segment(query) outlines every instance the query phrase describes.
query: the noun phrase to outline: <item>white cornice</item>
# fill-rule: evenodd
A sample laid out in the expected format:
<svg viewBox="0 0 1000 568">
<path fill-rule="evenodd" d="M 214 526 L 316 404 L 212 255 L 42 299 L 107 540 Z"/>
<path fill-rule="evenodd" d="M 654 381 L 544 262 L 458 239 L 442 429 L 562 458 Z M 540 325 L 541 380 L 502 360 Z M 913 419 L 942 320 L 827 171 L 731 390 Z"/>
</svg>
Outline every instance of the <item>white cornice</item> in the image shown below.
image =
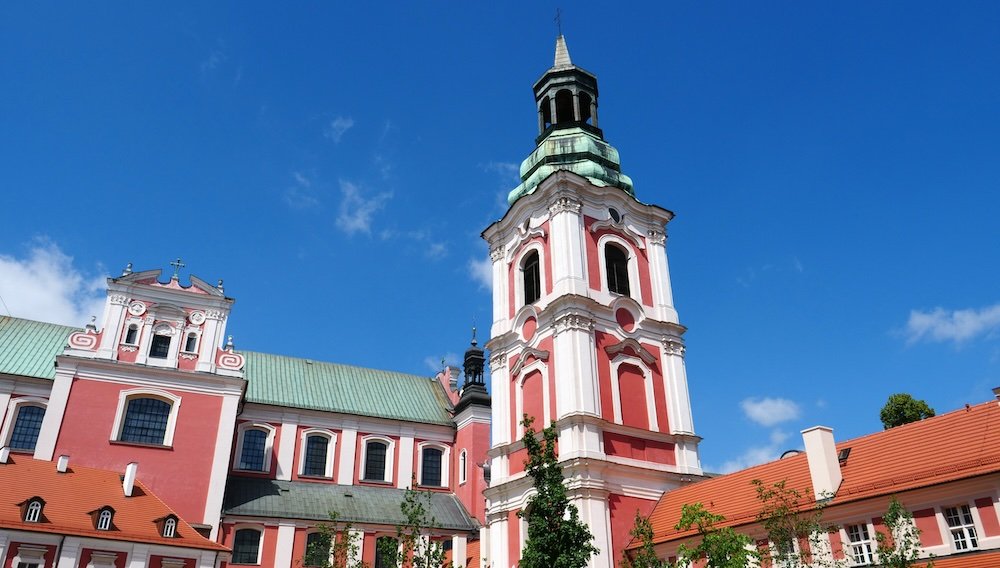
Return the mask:
<svg viewBox="0 0 1000 568">
<path fill-rule="evenodd" d="M 454 443 L 456 427 L 452 425 L 443 425 L 408 422 L 399 420 L 339 413 L 326 411 L 283 407 L 256 403 L 247 403 L 238 418 L 242 420 L 261 421 L 280 424 L 289 414 L 294 414 L 299 425 L 336 430 L 347 429 L 365 433 L 419 438 L 424 440 Z"/>
<path fill-rule="evenodd" d="M 60 354 L 56 357 L 57 369 L 57 376 L 68 374 L 91 380 L 143 386 L 157 386 L 164 388 L 211 394 L 232 395 L 242 396 L 246 382 L 243 378 L 222 376 L 217 374 L 192 371 L 185 371 L 169 368 L 161 368 L 102 359 L 86 359 Z"/>
</svg>

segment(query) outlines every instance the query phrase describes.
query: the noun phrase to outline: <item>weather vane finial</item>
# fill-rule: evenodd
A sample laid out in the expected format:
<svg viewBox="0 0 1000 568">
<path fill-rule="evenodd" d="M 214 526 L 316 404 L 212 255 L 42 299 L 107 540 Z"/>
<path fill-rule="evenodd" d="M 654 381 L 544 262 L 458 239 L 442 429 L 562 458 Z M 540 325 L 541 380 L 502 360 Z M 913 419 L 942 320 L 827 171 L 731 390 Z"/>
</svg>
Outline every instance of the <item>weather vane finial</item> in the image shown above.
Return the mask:
<svg viewBox="0 0 1000 568">
<path fill-rule="evenodd" d="M 556 14 L 554 20 L 555 21 L 557 25 L 558 35 L 562 37 L 561 22 L 561 9 L 557 7 L 556 10 Z"/>
<path fill-rule="evenodd" d="M 177 280 L 179 276 L 179 270 L 187 265 L 182 262 L 179 256 L 175 261 L 169 262 L 170 266 L 174 267 L 174 272 L 171 279 Z"/>
</svg>

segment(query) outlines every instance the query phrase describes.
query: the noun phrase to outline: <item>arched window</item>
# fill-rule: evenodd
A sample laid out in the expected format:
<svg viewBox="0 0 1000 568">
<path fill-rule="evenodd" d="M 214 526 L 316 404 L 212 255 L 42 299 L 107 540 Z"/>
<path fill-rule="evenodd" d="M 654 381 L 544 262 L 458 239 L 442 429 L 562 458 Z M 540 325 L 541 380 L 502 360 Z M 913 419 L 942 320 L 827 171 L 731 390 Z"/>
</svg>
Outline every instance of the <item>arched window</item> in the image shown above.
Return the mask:
<svg viewBox="0 0 1000 568">
<path fill-rule="evenodd" d="M 176 517 L 169 516 L 164 519 L 162 531 L 162 536 L 165 538 L 172 538 L 176 537 L 177 521 Z"/>
<path fill-rule="evenodd" d="M 197 343 L 197 333 L 189 333 L 186 338 L 184 347 L 184 351 L 189 353 L 193 353 L 196 351 Z"/>
<path fill-rule="evenodd" d="M 168 358 L 171 340 L 171 336 L 160 334 L 154 334 L 151 340 L 149 352 L 149 358 L 165 359 Z"/>
<path fill-rule="evenodd" d="M 45 406 L 33 404 L 21 404 L 16 407 L 16 411 L 13 415 L 13 425 L 7 445 L 13 451 L 34 451 L 41 428 L 45 412 Z"/>
<path fill-rule="evenodd" d="M 265 471 L 265 457 L 268 436 L 268 432 L 257 428 L 252 428 L 244 431 L 239 465 L 239 469 L 251 471 Z"/>
<path fill-rule="evenodd" d="M 441 449 L 434 447 L 423 447 L 421 455 L 421 485 L 428 486 L 438 487 L 442 486 L 442 457 L 443 453 Z"/>
<path fill-rule="evenodd" d="M 373 440 L 366 443 L 366 452 L 364 474 L 364 479 L 370 481 L 384 481 L 386 477 L 386 461 L 388 445 L 384 442 L 377 440 Z"/>
<path fill-rule="evenodd" d="M 398 565 L 398 543 L 397 539 L 387 536 L 383 536 L 376 539 L 376 555 L 374 568 L 396 568 Z"/>
<path fill-rule="evenodd" d="M 463 449 L 460 454 L 459 461 L 459 483 L 465 483 L 467 480 L 467 452 Z"/>
<path fill-rule="evenodd" d="M 541 289 L 539 255 L 537 251 L 530 251 L 523 259 L 521 265 L 523 288 L 524 305 L 528 305 L 537 301 L 541 295 Z"/>
<path fill-rule="evenodd" d="M 129 324 L 127 328 L 125 336 L 124 343 L 128 345 L 136 345 L 138 337 L 138 324 Z"/>
<path fill-rule="evenodd" d="M 319 434 L 313 434 L 306 437 L 303 467 L 302 474 L 309 476 L 329 476 L 327 469 L 328 453 L 330 437 Z"/>
<path fill-rule="evenodd" d="M 305 554 L 303 560 L 303 565 L 308 567 L 325 566 L 330 563 L 330 556 L 331 540 L 330 535 L 322 532 L 312 532 L 307 535 Z"/>
<path fill-rule="evenodd" d="M 171 407 L 170 403 L 156 398 L 135 398 L 128 400 L 124 423 L 119 441 L 149 444 L 163 445 L 168 421 L 170 417 Z"/>
<path fill-rule="evenodd" d="M 555 97 L 556 107 L 556 112 L 555 123 L 560 124 L 571 123 L 575 121 L 575 117 L 573 99 L 573 95 L 571 91 L 564 89 L 557 92 Z"/>
<path fill-rule="evenodd" d="M 33 498 L 28 503 L 24 515 L 24 522 L 35 523 L 40 522 L 44 502 L 39 498 Z"/>
<path fill-rule="evenodd" d="M 630 292 L 628 269 L 628 254 L 619 246 L 612 244 L 605 245 L 605 255 L 606 273 L 608 288 L 610 292 L 628 296 Z"/>
<path fill-rule="evenodd" d="M 242 528 L 235 531 L 231 564 L 246 564 L 255 565 L 260 563 L 261 533 L 260 529 L 250 528 Z"/>
<path fill-rule="evenodd" d="M 113 510 L 109 507 L 105 507 L 100 510 L 98 514 L 97 524 L 96 529 L 102 531 L 106 531 L 111 530 L 113 515 Z"/>
</svg>

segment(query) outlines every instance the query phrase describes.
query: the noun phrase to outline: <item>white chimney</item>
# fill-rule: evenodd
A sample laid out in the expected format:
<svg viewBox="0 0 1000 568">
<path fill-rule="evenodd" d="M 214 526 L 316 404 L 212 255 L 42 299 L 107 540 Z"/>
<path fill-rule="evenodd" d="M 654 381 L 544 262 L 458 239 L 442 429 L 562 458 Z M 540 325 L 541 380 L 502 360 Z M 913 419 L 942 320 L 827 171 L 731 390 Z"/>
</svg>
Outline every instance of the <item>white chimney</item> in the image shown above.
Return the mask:
<svg viewBox="0 0 1000 568">
<path fill-rule="evenodd" d="M 131 497 L 133 492 L 134 485 L 137 473 L 138 464 L 136 462 L 132 462 L 127 465 L 123 479 L 123 485 L 124 495 L 127 497 Z"/>
<path fill-rule="evenodd" d="M 2 446 L 4 447 L 0 447 L 0 464 L 4 464 L 8 463 L 9 456 L 10 452 L 10 448 L 6 446 Z"/>
<path fill-rule="evenodd" d="M 57 472 L 62 473 L 67 473 L 68 467 L 70 456 L 68 455 L 60 455 L 57 461 Z"/>
<path fill-rule="evenodd" d="M 801 432 L 803 437 L 814 492 L 816 500 L 831 499 L 839 488 L 842 481 L 842 476 L 832 429 L 824 426 L 815 426 Z"/>
</svg>

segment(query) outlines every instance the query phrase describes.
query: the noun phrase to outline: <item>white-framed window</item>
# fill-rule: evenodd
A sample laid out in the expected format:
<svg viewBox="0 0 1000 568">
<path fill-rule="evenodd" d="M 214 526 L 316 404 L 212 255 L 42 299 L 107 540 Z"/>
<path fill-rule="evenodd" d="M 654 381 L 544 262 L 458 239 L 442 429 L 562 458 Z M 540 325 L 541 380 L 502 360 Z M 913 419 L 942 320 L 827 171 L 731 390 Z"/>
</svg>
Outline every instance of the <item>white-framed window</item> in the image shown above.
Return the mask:
<svg viewBox="0 0 1000 568">
<path fill-rule="evenodd" d="M 599 261 L 602 286 L 602 290 L 609 293 L 629 297 L 641 302 L 641 295 L 637 255 L 632 244 L 617 235 L 608 233 L 601 236 L 598 240 Z"/>
<path fill-rule="evenodd" d="M 96 529 L 100 531 L 107 531 L 111 530 L 114 511 L 111 507 L 104 507 L 99 510 L 97 517 Z"/>
<path fill-rule="evenodd" d="M 198 345 L 198 334 L 195 332 L 188 332 L 185 336 L 184 345 L 183 343 L 182 351 L 186 353 L 196 353 Z"/>
<path fill-rule="evenodd" d="M 170 358 L 171 345 L 175 330 L 169 324 L 161 323 L 154 326 L 150 341 L 148 353 L 148 357 L 152 359 L 166 359 Z"/>
<path fill-rule="evenodd" d="M 263 532 L 262 528 L 254 526 L 238 526 L 235 529 L 233 541 L 231 564 L 258 565 L 261 563 L 261 554 L 263 546 Z"/>
<path fill-rule="evenodd" d="M 953 542 L 956 551 L 964 551 L 978 548 L 978 534 L 976 530 L 972 513 L 969 505 L 965 504 L 944 508 L 944 514 Z"/>
<path fill-rule="evenodd" d="M 544 260 L 544 250 L 540 243 L 535 242 L 527 244 L 517 257 L 515 275 L 515 296 L 518 307 L 534 304 L 544 295 L 544 287 L 546 279 Z"/>
<path fill-rule="evenodd" d="M 308 567 L 317 567 L 330 565 L 331 547 L 331 535 L 327 533 L 313 530 L 307 533 L 305 551 L 302 561 L 302 565 Z"/>
<path fill-rule="evenodd" d="M 362 454 L 361 458 L 362 470 L 361 480 L 392 483 L 393 478 L 394 457 L 395 443 L 391 438 L 380 436 L 366 436 L 362 441 Z"/>
<path fill-rule="evenodd" d="M 33 452 L 40 432 L 47 405 L 46 399 L 34 397 L 20 397 L 9 401 L 6 414 L 9 418 L 0 431 L 0 446 L 7 446 L 13 451 Z"/>
<path fill-rule="evenodd" d="M 47 547 L 43 546 L 26 544 L 20 544 L 17 549 L 17 553 L 12 560 L 11 566 L 18 568 L 37 568 L 45 565 L 45 560 L 44 556 L 47 551 Z"/>
<path fill-rule="evenodd" d="M 848 543 L 847 554 L 848 560 L 851 566 L 864 566 L 874 564 L 874 552 L 877 547 L 871 536 L 872 533 L 866 523 L 846 525 L 844 528 L 846 533 Z"/>
<path fill-rule="evenodd" d="M 169 515 L 163 519 L 163 523 L 162 527 L 161 534 L 164 538 L 175 538 L 177 533 L 177 519 L 174 515 Z"/>
<path fill-rule="evenodd" d="M 40 497 L 34 497 L 28 500 L 24 509 L 23 520 L 27 523 L 37 523 L 41 521 L 43 508 L 45 503 Z"/>
<path fill-rule="evenodd" d="M 318 429 L 307 429 L 301 433 L 299 471 L 300 476 L 324 477 L 329 478 L 333 476 L 333 468 L 336 445 L 336 435 L 330 431 Z"/>
<path fill-rule="evenodd" d="M 128 389 L 120 392 L 114 426 L 110 440 L 115 441 L 166 446 L 172 445 L 181 398 L 165 391 L 154 389 Z"/>
<path fill-rule="evenodd" d="M 659 431 L 658 417 L 656 413 L 653 381 L 653 373 L 640 356 L 635 356 L 622 350 L 611 360 L 612 401 L 614 422 L 618 424 L 624 424 L 624 412 L 640 412 L 644 410 L 647 416 L 647 428 L 652 431 Z M 622 408 L 621 378 L 623 365 L 637 368 L 643 379 L 644 395 L 646 405 L 646 409 L 626 409 Z"/>
<path fill-rule="evenodd" d="M 448 446 L 431 442 L 423 442 L 418 445 L 418 470 L 420 474 L 418 481 L 419 485 L 430 487 L 447 487 L 449 481 L 448 477 L 450 457 L 450 450 Z"/>
<path fill-rule="evenodd" d="M 459 460 L 459 483 L 463 484 L 467 482 L 467 452 L 464 448 L 460 453 Z"/>
<path fill-rule="evenodd" d="M 397 568 L 399 563 L 397 559 L 399 550 L 399 541 L 395 538 L 391 536 L 380 536 L 376 538 L 376 544 L 374 568 Z"/>
<path fill-rule="evenodd" d="M 139 339 L 139 324 L 136 322 L 129 322 L 125 328 L 122 343 L 129 346 L 137 346 Z"/>
<path fill-rule="evenodd" d="M 270 425 L 265 423 L 245 422 L 238 427 L 237 448 L 233 466 L 235 470 L 268 473 L 271 466 L 273 446 L 276 429 Z"/>
</svg>

